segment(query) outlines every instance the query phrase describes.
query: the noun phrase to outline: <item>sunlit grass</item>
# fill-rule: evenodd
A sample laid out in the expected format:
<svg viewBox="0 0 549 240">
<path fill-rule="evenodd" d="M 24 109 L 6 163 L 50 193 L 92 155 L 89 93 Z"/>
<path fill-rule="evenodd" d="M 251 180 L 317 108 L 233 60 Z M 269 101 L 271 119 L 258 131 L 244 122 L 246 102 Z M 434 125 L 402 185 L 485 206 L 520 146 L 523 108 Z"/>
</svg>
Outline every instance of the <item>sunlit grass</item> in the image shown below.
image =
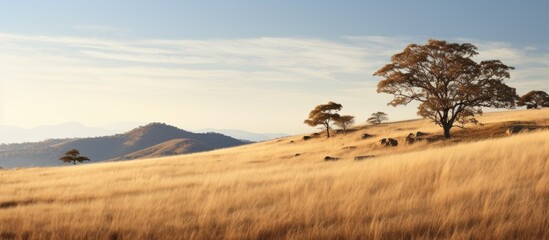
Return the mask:
<svg viewBox="0 0 549 240">
<path fill-rule="evenodd" d="M 395 137 L 400 139 L 408 133 L 419 130 L 440 135 L 440 129 L 424 120 L 370 127 L 360 127 L 358 131 L 328 139 L 302 140 L 300 136 L 205 153 L 156 159 L 54 168 L 38 168 L 0 171 L 0 238 L 15 239 L 210 239 L 214 238 L 237 239 L 425 239 L 442 238 L 465 239 L 549 239 L 549 131 L 538 131 L 507 137 L 484 140 L 464 138 L 454 142 L 421 143 L 390 148 L 381 147 L 375 143 L 381 137 Z M 531 121 L 544 125 L 549 117 L 549 110 L 538 110 L 488 114 L 481 120 L 487 125 L 475 128 L 479 131 L 504 121 Z M 379 157 L 362 161 L 352 161 L 355 155 L 373 154 Z M 341 157 L 341 161 L 325 162 L 321 159 L 327 155 Z M 377 135 L 371 139 L 361 140 L 360 135 L 366 132 Z M 349 145 L 358 146 L 352 150 L 341 148 Z"/>
</svg>

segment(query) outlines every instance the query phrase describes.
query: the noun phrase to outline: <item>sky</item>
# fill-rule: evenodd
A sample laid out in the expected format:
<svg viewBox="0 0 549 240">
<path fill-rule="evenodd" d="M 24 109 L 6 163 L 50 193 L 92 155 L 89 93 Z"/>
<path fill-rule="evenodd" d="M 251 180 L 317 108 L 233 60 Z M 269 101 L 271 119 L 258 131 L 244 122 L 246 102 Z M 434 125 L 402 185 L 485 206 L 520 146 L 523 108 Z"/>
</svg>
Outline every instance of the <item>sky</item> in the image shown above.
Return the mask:
<svg viewBox="0 0 549 240">
<path fill-rule="evenodd" d="M 549 1 L 537 1 L 301 1 L 101 1 L 0 1 L 0 124 L 26 128 L 76 121 L 91 126 L 102 126 L 122 122 L 163 122 L 187 129 L 219 128 L 224 129 L 238 129 L 256 132 L 300 133 L 313 131 L 302 122 L 314 106 L 331 101 L 342 103 L 342 114 L 356 115 L 357 123 L 363 123 L 372 112 L 384 110 L 392 121 L 417 118 L 415 104 L 393 108 L 386 105 L 392 98 L 389 94 L 376 94 L 376 86 L 380 79 L 371 75 L 389 61 L 391 56 L 401 51 L 410 43 L 424 44 L 428 39 L 441 39 L 453 42 L 471 42 L 479 48 L 477 60 L 498 59 L 516 68 L 507 83 L 522 94 L 534 89 L 549 92 L 549 61 Z"/>
</svg>

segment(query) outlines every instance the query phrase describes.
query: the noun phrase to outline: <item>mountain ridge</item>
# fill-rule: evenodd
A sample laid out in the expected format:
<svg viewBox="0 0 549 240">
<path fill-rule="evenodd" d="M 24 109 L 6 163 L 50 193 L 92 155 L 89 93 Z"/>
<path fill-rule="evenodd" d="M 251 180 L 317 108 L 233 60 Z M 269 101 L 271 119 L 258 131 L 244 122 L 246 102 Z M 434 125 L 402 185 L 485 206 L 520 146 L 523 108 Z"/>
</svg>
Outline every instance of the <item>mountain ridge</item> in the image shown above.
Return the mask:
<svg viewBox="0 0 549 240">
<path fill-rule="evenodd" d="M 95 137 L 106 136 L 116 134 L 117 131 L 112 129 L 107 129 L 99 127 L 92 127 L 76 122 L 69 122 L 55 125 L 43 125 L 31 128 L 23 128 L 5 125 L 0 126 L 0 131 L 3 135 L 0 135 L 0 143 L 6 144 L 19 143 L 25 143 L 41 141 L 49 139 L 72 138 Z"/>
<path fill-rule="evenodd" d="M 46 140 L 41 142 L 17 144 L 0 144 L 0 166 L 5 167 L 52 166 L 62 165 L 63 163 L 57 160 L 64 152 L 73 149 L 78 149 L 83 155 L 91 158 L 92 162 L 103 161 L 113 159 L 118 159 L 126 155 L 134 156 L 132 159 L 143 157 L 138 152 L 175 139 L 185 139 L 189 140 L 185 146 L 181 145 L 179 149 L 176 147 L 170 150 L 176 154 L 183 154 L 236 146 L 245 144 L 245 142 L 217 133 L 195 133 L 180 129 L 176 127 L 162 123 L 157 122 L 144 125 L 124 133 L 101 137 L 56 139 Z"/>
<path fill-rule="evenodd" d="M 204 132 L 202 133 L 213 132 L 220 133 L 237 139 L 255 142 L 259 142 L 266 141 L 278 138 L 287 137 L 291 135 L 292 134 L 278 133 L 256 133 L 243 130 L 231 129 L 223 129 L 209 128 L 205 128 L 207 129 L 201 129 L 196 131 L 199 132 Z"/>
</svg>

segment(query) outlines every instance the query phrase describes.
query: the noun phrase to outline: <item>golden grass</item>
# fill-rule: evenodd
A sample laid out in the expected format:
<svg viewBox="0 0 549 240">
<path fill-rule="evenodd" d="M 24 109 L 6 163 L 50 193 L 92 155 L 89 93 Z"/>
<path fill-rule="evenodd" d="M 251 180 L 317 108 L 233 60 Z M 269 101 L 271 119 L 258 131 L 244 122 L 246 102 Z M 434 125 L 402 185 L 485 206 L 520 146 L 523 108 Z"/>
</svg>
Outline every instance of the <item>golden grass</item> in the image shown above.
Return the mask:
<svg viewBox="0 0 549 240">
<path fill-rule="evenodd" d="M 418 130 L 440 135 L 440 130 L 427 121 L 419 120 L 376 126 L 361 126 L 355 132 L 329 139 L 315 139 L 304 141 L 299 136 L 205 153 L 148 160 L 95 164 L 58 168 L 37 168 L 0 171 L 0 239 L 289 239 L 518 239 L 549 239 L 549 131 L 539 131 L 508 137 L 479 141 L 464 139 L 461 143 L 453 142 L 423 143 L 388 149 L 375 145 L 379 137 L 401 137 Z M 485 127 L 505 121 L 529 121 L 544 125 L 549 117 L 549 110 L 538 110 L 488 114 L 484 117 Z M 374 154 L 380 157 L 363 161 L 352 161 L 355 155 Z M 341 161 L 327 162 L 320 160 L 326 155 L 342 157 Z M 364 131 L 377 136 L 368 140 L 359 140 Z M 350 145 L 358 147 L 351 150 L 341 148 Z"/>
</svg>

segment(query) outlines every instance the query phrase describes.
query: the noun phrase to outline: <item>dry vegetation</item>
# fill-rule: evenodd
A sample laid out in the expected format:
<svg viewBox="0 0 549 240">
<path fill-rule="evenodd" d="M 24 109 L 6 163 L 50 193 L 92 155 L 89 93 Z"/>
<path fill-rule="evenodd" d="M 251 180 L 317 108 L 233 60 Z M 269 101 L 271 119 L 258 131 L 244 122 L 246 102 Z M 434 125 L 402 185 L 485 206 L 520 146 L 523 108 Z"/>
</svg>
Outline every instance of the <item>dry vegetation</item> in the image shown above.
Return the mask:
<svg viewBox="0 0 549 240">
<path fill-rule="evenodd" d="M 549 126 L 549 109 L 486 114 L 481 120 L 485 125 L 457 132 L 454 140 L 410 145 L 402 144 L 395 148 L 382 148 L 374 142 L 381 137 L 395 137 L 401 141 L 409 132 L 420 131 L 441 135 L 440 129 L 424 120 L 359 127 L 349 134 L 328 139 L 316 138 L 305 141 L 300 136 L 206 153 L 157 159 L 84 165 L 73 167 L 0 170 L 0 239 L 230 239 L 425 239 L 442 238 L 465 239 L 549 239 L 549 131 L 539 130 L 504 138 L 505 126 L 518 122 L 531 126 Z M 375 154 L 379 157 L 362 161 L 352 161 L 355 155 Z M 341 161 L 329 162 L 321 161 L 325 155 L 341 157 Z M 377 135 L 370 139 L 360 140 L 362 133 Z M 345 145 L 357 148 L 344 150 Z"/>
</svg>

